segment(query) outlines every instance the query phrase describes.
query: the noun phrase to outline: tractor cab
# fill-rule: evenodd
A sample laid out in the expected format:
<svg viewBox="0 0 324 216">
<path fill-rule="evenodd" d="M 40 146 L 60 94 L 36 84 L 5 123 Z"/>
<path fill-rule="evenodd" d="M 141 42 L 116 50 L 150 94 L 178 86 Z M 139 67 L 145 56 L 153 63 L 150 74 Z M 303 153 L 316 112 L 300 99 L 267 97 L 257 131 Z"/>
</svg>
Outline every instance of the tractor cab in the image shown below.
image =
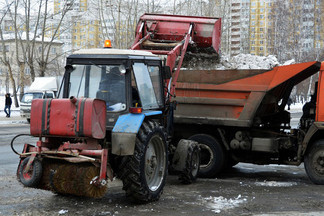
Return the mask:
<svg viewBox="0 0 324 216">
<path fill-rule="evenodd" d="M 162 72 L 164 68 L 159 57 L 148 52 L 128 50 L 104 49 L 92 49 L 88 50 L 81 50 L 68 57 L 63 87 L 60 94 L 64 98 L 69 98 L 73 96 L 76 98 L 95 98 L 104 100 L 106 102 L 107 118 L 107 130 L 111 130 L 115 124 L 119 116 L 126 113 L 142 111 L 145 112 L 164 109 L 163 79 Z M 133 108 L 142 108 L 140 109 L 131 109 Z"/>
</svg>

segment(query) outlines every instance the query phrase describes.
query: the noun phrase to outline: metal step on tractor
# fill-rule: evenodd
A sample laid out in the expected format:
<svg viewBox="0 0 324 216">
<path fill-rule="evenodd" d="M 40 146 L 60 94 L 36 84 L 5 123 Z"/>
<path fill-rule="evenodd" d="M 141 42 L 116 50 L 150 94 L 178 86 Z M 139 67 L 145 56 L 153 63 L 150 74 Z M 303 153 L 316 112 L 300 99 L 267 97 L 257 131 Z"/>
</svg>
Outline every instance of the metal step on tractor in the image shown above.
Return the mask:
<svg viewBox="0 0 324 216">
<path fill-rule="evenodd" d="M 108 188 L 106 183 L 117 177 L 121 179 L 127 196 L 135 202 L 146 202 L 158 200 L 162 193 L 165 183 L 168 169 L 179 174 L 181 182 L 188 183 L 195 181 L 199 172 L 200 156 L 199 146 L 196 141 L 182 139 L 177 143 L 172 142 L 173 130 L 173 114 L 177 102 L 170 100 L 174 95 L 179 72 L 183 62 L 191 63 L 194 56 L 201 55 L 206 58 L 217 59 L 220 42 L 220 19 L 205 17 L 145 14 L 139 19 L 134 43 L 130 50 L 122 50 L 106 48 L 98 49 L 79 50 L 68 57 L 58 99 L 36 99 L 32 101 L 30 125 L 30 135 L 40 138 L 35 145 L 25 144 L 23 152 L 19 154 L 14 148 L 15 137 L 11 143 L 13 151 L 21 156 L 17 172 L 17 176 L 23 185 L 53 191 L 60 194 L 69 194 L 96 198 L 104 196 Z"/>
</svg>

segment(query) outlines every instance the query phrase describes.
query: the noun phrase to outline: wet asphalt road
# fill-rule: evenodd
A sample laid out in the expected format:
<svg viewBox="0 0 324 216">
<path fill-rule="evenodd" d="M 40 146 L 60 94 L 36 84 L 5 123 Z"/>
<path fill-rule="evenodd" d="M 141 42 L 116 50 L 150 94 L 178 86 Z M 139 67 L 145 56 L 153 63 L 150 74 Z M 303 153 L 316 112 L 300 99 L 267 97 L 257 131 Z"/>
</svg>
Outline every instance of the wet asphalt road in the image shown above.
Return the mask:
<svg viewBox="0 0 324 216">
<path fill-rule="evenodd" d="M 117 180 L 109 184 L 110 188 L 105 196 L 100 199 L 91 199 L 57 195 L 47 191 L 23 187 L 16 179 L 15 174 L 19 157 L 12 152 L 9 145 L 12 137 L 19 133 L 29 133 L 29 124 L 17 124 L 15 125 L 0 125 L 0 215 L 144 215 L 242 215 L 324 215 L 324 186 L 312 184 L 308 178 L 302 165 L 298 167 L 292 166 L 261 166 L 241 163 L 215 179 L 200 179 L 192 185 L 181 185 L 176 176 L 168 176 L 167 183 L 164 189 L 164 193 L 159 201 L 142 205 L 135 205 L 129 202 L 125 197 L 121 182 Z M 17 141 L 16 150 L 21 151 L 23 142 L 35 142 L 34 138 L 24 137 Z"/>
</svg>

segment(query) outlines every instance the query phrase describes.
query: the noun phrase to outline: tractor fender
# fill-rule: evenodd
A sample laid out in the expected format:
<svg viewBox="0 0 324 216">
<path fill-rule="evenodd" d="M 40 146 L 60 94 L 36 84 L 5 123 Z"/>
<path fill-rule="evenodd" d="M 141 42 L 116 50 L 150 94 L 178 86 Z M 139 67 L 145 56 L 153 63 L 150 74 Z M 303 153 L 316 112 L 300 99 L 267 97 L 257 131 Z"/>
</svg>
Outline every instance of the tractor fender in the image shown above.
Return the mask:
<svg viewBox="0 0 324 216">
<path fill-rule="evenodd" d="M 143 113 L 135 114 L 130 113 L 122 115 L 120 115 L 116 122 L 116 123 L 112 131 L 112 154 L 119 155 L 133 155 L 134 153 L 136 136 L 144 120 L 147 116 L 161 115 L 163 111 L 144 111 Z"/>
</svg>

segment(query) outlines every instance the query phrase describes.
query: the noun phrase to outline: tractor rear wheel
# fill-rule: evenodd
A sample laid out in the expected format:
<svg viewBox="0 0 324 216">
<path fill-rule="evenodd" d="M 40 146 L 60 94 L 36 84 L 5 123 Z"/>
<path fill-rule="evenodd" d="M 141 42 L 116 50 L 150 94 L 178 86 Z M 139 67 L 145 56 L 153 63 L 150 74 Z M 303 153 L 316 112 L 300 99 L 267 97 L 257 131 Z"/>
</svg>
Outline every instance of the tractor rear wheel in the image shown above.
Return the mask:
<svg viewBox="0 0 324 216">
<path fill-rule="evenodd" d="M 309 177 L 313 183 L 323 185 L 324 183 L 324 140 L 322 139 L 323 140 L 319 140 L 313 144 L 307 152 L 305 156 L 304 161 L 305 169 Z"/>
<path fill-rule="evenodd" d="M 126 196 L 132 199 L 132 201 L 139 203 L 143 203 L 158 200 L 163 190 L 166 179 L 168 159 L 167 150 L 167 144 L 163 128 L 158 123 L 149 120 L 144 122 L 137 135 L 135 146 L 134 154 L 130 156 L 125 156 L 122 160 L 122 162 L 119 168 L 120 172 L 120 177 L 123 182 L 123 188 L 126 192 Z"/>
<path fill-rule="evenodd" d="M 190 137 L 188 138 L 191 140 L 195 141 L 199 143 L 200 151 L 200 164 L 199 175 L 197 176 L 204 178 L 213 178 L 217 176 L 224 168 L 226 164 L 226 155 L 222 147 L 216 139 L 209 135 L 205 134 L 197 134 Z"/>
<path fill-rule="evenodd" d="M 24 186 L 31 187 L 36 187 L 38 184 L 42 176 L 42 166 L 41 161 L 39 161 L 36 157 L 30 166 L 29 170 L 27 173 L 25 169 L 30 158 L 31 157 L 27 157 L 21 162 L 18 173 L 19 174 L 19 178 L 21 182 Z"/>
</svg>

